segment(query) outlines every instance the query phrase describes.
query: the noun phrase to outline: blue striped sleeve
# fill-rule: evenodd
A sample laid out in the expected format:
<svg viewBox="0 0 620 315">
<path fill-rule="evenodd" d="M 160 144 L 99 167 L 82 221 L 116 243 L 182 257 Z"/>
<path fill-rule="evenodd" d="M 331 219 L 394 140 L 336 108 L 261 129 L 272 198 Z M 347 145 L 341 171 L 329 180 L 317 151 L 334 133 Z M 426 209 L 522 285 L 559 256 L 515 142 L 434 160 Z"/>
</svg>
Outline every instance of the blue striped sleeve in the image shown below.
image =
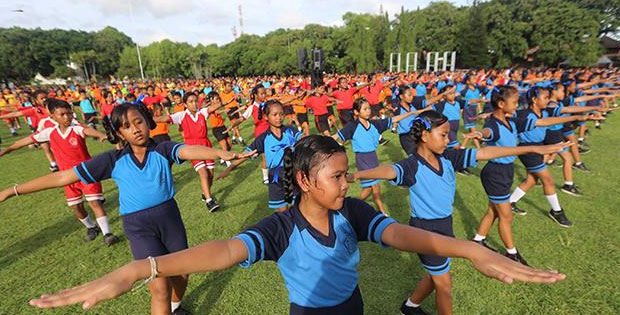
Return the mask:
<svg viewBox="0 0 620 315">
<path fill-rule="evenodd" d="M 184 160 L 179 157 L 179 153 L 180 149 L 185 145 L 182 143 L 178 143 L 173 146 L 171 154 L 174 159 L 174 162 L 177 164 L 183 164 L 184 162 Z"/>
<path fill-rule="evenodd" d="M 395 220 L 380 213 L 373 218 L 368 227 L 368 240 L 376 243 L 384 247 L 388 246 L 382 242 L 382 235 L 386 228 L 391 224 L 396 222 Z"/>
<path fill-rule="evenodd" d="M 403 174 L 404 172 L 402 166 L 399 166 L 401 165 L 394 163 L 396 164 L 392 164 L 392 166 L 396 173 L 396 177 L 394 179 L 389 181 L 390 184 L 395 185 L 402 185 L 403 181 Z"/>
<path fill-rule="evenodd" d="M 264 243 L 262 238 L 260 234 L 252 230 L 248 230 L 232 238 L 234 239 L 238 239 L 242 241 L 246 247 L 248 251 L 248 258 L 244 261 L 240 263 L 240 266 L 244 268 L 249 268 L 253 264 L 258 261 L 263 260 L 264 256 Z"/>
<path fill-rule="evenodd" d="M 86 184 L 89 184 L 93 182 L 89 182 L 86 178 L 83 166 L 83 163 L 76 165 L 73 169 L 76 174 L 81 181 Z"/>
<path fill-rule="evenodd" d="M 464 165 L 463 163 L 463 168 L 474 167 L 477 165 L 477 149 L 467 149 L 466 151 Z"/>
</svg>

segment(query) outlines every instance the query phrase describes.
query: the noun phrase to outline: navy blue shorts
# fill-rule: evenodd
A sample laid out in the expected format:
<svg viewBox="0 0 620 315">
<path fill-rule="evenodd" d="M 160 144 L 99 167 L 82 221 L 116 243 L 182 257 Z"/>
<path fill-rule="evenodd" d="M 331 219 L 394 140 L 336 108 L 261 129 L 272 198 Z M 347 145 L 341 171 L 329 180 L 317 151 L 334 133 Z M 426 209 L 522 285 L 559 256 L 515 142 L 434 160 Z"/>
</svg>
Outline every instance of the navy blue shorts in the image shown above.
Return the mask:
<svg viewBox="0 0 620 315">
<path fill-rule="evenodd" d="M 539 154 L 535 153 L 527 153 L 529 154 L 519 155 L 519 159 L 526 168 L 529 173 L 534 173 L 542 171 L 546 169 L 546 165 L 544 162 L 543 156 Z M 542 145 L 539 143 L 529 143 L 525 144 L 519 144 L 519 146 L 536 145 Z"/>
<path fill-rule="evenodd" d="M 300 306 L 294 303 L 290 303 L 290 315 L 363 315 L 363 300 L 360 292 L 359 287 L 356 287 L 351 296 L 351 297 L 342 303 L 332 307 L 312 308 Z"/>
<path fill-rule="evenodd" d="M 293 107 L 289 105 L 285 105 L 284 108 L 284 114 L 287 115 L 294 115 L 295 113 Z"/>
<path fill-rule="evenodd" d="M 463 114 L 464 128 L 466 129 L 475 128 L 476 126 L 477 106 L 475 105 L 471 105 L 466 107 L 463 109 Z"/>
<path fill-rule="evenodd" d="M 428 231 L 440 234 L 445 236 L 454 237 L 452 222 L 452 215 L 444 218 L 428 220 L 411 217 L 409 223 L 410 226 L 422 229 Z M 431 275 L 438 276 L 444 274 L 450 270 L 450 263 L 451 259 L 447 257 L 423 254 L 418 254 L 419 258 L 427 272 Z"/>
<path fill-rule="evenodd" d="M 238 107 L 233 107 L 229 109 L 228 108 L 227 115 L 229 119 L 229 120 L 240 119 L 240 115 L 238 111 L 237 113 Z"/>
<path fill-rule="evenodd" d="M 306 113 L 297 113 L 296 115 L 297 117 L 297 121 L 300 123 L 298 124 L 308 123 L 308 114 Z"/>
<path fill-rule="evenodd" d="M 401 146 L 407 155 L 408 156 L 412 154 L 416 151 L 417 147 L 417 145 L 412 136 L 408 133 L 404 134 L 399 134 L 399 139 Z"/>
<path fill-rule="evenodd" d="M 135 260 L 143 259 L 149 256 L 159 256 L 187 249 L 188 245 L 186 231 L 176 202 L 173 198 L 163 203 L 154 207 L 122 216 L 124 232 L 129 241 L 132 253 Z"/>
<path fill-rule="evenodd" d="M 333 116 L 334 114 L 334 110 L 332 106 L 327 106 L 327 108 L 329 116 Z"/>
<path fill-rule="evenodd" d="M 269 175 L 268 196 L 269 200 L 268 203 L 270 209 L 278 209 L 289 204 L 285 200 L 285 191 L 282 178 L 283 174 L 283 170 L 281 169 L 269 169 Z M 279 172 L 277 181 L 274 180 L 276 170 Z"/>
<path fill-rule="evenodd" d="M 571 124 L 569 123 L 567 123 L 563 125 L 562 131 L 562 135 L 565 137 L 576 134 L 575 133 L 574 130 Z"/>
<path fill-rule="evenodd" d="M 372 169 L 377 168 L 379 165 L 378 156 L 377 158 L 376 152 L 370 152 L 362 153 L 356 152 L 355 154 L 356 164 L 357 170 L 360 171 Z M 375 185 L 379 183 L 379 180 L 371 179 L 364 179 L 360 181 L 362 188 L 367 188 Z"/>
<path fill-rule="evenodd" d="M 482 169 L 480 177 L 482 184 L 490 202 L 495 204 L 508 203 L 511 193 L 511 188 L 514 178 L 514 164 L 503 164 L 490 161 Z"/>
<path fill-rule="evenodd" d="M 329 114 L 325 114 L 323 115 L 319 115 L 315 116 L 315 123 L 317 130 L 321 133 L 325 131 L 329 131 L 330 130 L 329 125 L 329 119 L 328 121 Z"/>
<path fill-rule="evenodd" d="M 338 110 L 338 115 L 341 122 L 344 127 L 345 125 L 353 120 L 353 110 L 351 109 L 341 109 L 343 110 Z"/>
<path fill-rule="evenodd" d="M 448 136 L 449 141 L 450 141 L 447 147 L 452 148 L 460 144 L 457 138 L 458 130 L 460 127 L 460 120 L 451 120 L 447 122 L 450 124 L 450 128 Z"/>
<path fill-rule="evenodd" d="M 544 141 L 542 142 L 546 145 L 548 145 L 560 143 L 564 140 L 562 132 L 562 130 L 553 130 L 547 129 Z M 566 152 L 569 148 L 565 148 L 560 151 L 561 152 Z"/>
</svg>

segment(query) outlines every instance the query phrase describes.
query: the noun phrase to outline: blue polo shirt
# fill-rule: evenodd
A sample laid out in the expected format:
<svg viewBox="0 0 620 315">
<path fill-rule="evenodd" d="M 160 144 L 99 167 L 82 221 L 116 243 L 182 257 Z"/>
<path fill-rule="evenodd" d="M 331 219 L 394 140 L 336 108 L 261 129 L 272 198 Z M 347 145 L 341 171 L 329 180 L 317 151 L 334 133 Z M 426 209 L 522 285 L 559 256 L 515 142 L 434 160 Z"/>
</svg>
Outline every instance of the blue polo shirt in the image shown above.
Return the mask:
<svg viewBox="0 0 620 315">
<path fill-rule="evenodd" d="M 352 140 L 353 151 L 357 153 L 367 153 L 376 151 L 379 144 L 380 134 L 392 127 L 392 118 L 385 118 L 387 119 L 370 120 L 368 128 L 367 128 L 358 120 L 351 121 L 343 128 L 339 130 L 337 134 L 342 141 Z"/>
<path fill-rule="evenodd" d="M 505 124 L 493 116 L 491 116 L 485 123 L 483 128 L 490 130 L 490 137 L 483 139 L 487 144 L 489 146 L 516 147 L 518 143 L 518 134 L 534 130 L 536 127 L 536 116 L 518 116 L 514 118 L 506 118 L 508 125 Z M 512 164 L 516 158 L 515 156 L 504 157 L 491 159 L 492 162 L 503 164 Z"/>
<path fill-rule="evenodd" d="M 144 210 L 156 206 L 173 198 L 175 193 L 171 168 L 173 163 L 181 164 L 183 162 L 178 156 L 179 149 L 184 145 L 168 141 L 157 144 L 152 141 L 148 144 L 146 156 L 143 161 L 139 163 L 128 144 L 122 150 L 108 151 L 97 156 L 74 167 L 74 171 L 83 183 L 88 184 L 99 182 L 106 179 L 111 178 L 117 183 L 119 194 L 120 214 L 124 215 Z"/>
<path fill-rule="evenodd" d="M 293 127 L 287 126 L 281 126 L 281 135 L 279 138 L 269 129 L 263 133 L 257 138 L 246 148 L 246 153 L 257 149 L 257 153 L 264 153 L 268 169 L 274 169 L 282 166 L 284 151 L 285 147 L 293 146 L 295 143 L 303 134 Z"/>
<path fill-rule="evenodd" d="M 478 149 L 462 149 L 456 150 L 448 149 L 442 154 L 435 157 L 440 161 L 438 171 L 416 152 L 405 159 L 392 165 L 396 173 L 396 178 L 389 182 L 394 185 L 408 187 L 411 210 L 411 217 L 429 220 L 445 218 L 451 215 L 456 189 L 456 183 L 455 172 L 469 167 L 476 166 L 477 162 L 476 155 Z"/>
<path fill-rule="evenodd" d="M 339 210 L 329 210 L 329 235 L 324 235 L 310 225 L 296 205 L 284 212 L 272 214 L 244 232 L 234 237 L 243 241 L 248 251 L 248 259 L 241 263 L 241 267 L 248 267 L 259 261 L 268 260 L 276 262 L 283 278 L 288 292 L 290 303 L 303 308 L 317 308 L 337 306 L 350 298 L 358 283 L 357 266 L 360 260 L 358 242 L 369 241 L 385 246 L 382 242 L 382 235 L 386 228 L 396 221 L 376 211 L 369 205 L 363 201 L 351 198 L 345 198 L 343 208 Z"/>
</svg>

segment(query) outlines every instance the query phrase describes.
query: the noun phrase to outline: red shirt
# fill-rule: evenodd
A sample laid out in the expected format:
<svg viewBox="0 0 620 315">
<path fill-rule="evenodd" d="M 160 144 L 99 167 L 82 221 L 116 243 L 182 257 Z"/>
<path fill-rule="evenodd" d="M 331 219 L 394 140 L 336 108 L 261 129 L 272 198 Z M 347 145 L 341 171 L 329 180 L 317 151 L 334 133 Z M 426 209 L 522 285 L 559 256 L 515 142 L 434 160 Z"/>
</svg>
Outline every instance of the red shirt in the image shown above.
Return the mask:
<svg viewBox="0 0 620 315">
<path fill-rule="evenodd" d="M 257 103 L 253 103 L 242 115 L 245 119 L 248 119 L 250 115 L 253 117 L 254 123 L 254 132 L 255 138 L 264 132 L 269 128 L 269 124 L 266 118 L 266 115 L 262 115 L 262 119 L 259 119 L 259 112 L 261 105 Z"/>
<path fill-rule="evenodd" d="M 321 96 L 312 96 L 308 98 L 305 102 L 305 106 L 311 108 L 312 108 L 313 113 L 316 117 L 317 116 L 328 114 L 327 104 L 331 101 L 327 95 L 323 95 Z"/>
<path fill-rule="evenodd" d="M 170 115 L 171 122 L 182 126 L 183 132 L 184 142 L 189 145 L 199 145 L 210 146 L 211 144 L 207 136 L 208 127 L 207 126 L 207 120 L 209 115 L 207 109 L 203 108 L 198 111 L 194 116 L 187 110 Z"/>
<path fill-rule="evenodd" d="M 34 106 L 36 107 L 29 107 L 19 108 L 19 110 L 26 118 L 30 118 L 32 125 L 30 126 L 34 127 L 38 126 L 41 119 L 45 118 L 49 116 L 47 111 L 45 108 L 38 106 Z"/>
<path fill-rule="evenodd" d="M 57 126 L 50 128 L 46 128 L 31 135 L 30 137 L 35 143 L 50 142 L 50 147 L 58 164 L 60 170 L 64 170 L 69 169 L 91 158 L 87 148 L 85 140 L 84 127 L 80 125 L 69 126 L 63 135 Z"/>
<path fill-rule="evenodd" d="M 377 80 L 375 85 L 373 86 L 368 86 L 360 90 L 360 92 L 366 99 L 371 106 L 378 105 L 379 103 L 379 96 L 381 92 L 384 87 L 383 83 L 379 80 Z"/>
<path fill-rule="evenodd" d="M 154 96 L 150 96 L 143 98 L 142 102 L 150 109 L 151 109 L 153 104 L 157 103 L 161 103 L 164 99 L 165 98 L 160 95 L 156 95 Z"/>
<path fill-rule="evenodd" d="M 101 112 L 102 116 L 111 116 L 113 110 L 116 105 L 116 103 L 110 104 L 105 104 L 105 103 L 101 105 Z"/>
<path fill-rule="evenodd" d="M 341 102 L 338 102 L 336 106 L 337 110 L 349 110 L 353 108 L 353 101 L 354 103 L 353 97 L 357 91 L 357 89 L 352 87 L 346 90 L 339 90 L 332 93 L 333 97 L 339 100 Z"/>
</svg>

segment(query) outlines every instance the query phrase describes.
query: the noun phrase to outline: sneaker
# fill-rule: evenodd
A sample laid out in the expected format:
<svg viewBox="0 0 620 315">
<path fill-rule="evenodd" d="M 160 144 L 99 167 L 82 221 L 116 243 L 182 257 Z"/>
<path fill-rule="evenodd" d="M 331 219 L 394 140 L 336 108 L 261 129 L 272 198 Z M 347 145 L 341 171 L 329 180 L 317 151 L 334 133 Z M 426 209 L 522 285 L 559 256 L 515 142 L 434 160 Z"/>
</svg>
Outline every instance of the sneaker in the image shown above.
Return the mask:
<svg viewBox="0 0 620 315">
<path fill-rule="evenodd" d="M 214 198 L 213 197 L 210 201 L 206 202 L 206 206 L 209 212 L 211 213 L 217 210 L 220 206 Z"/>
<path fill-rule="evenodd" d="M 201 200 L 204 202 L 206 202 L 206 198 L 204 194 L 201 194 Z"/>
<path fill-rule="evenodd" d="M 239 142 L 237 143 L 241 144 L 242 147 L 247 147 L 247 146 L 244 140 L 242 139 L 237 141 Z"/>
<path fill-rule="evenodd" d="M 556 165 L 556 161 L 554 160 L 550 160 L 546 162 L 546 165 L 550 166 L 554 166 Z"/>
<path fill-rule="evenodd" d="M 269 179 L 264 179 L 263 182 L 263 184 L 268 185 L 269 183 Z"/>
<path fill-rule="evenodd" d="M 562 186 L 561 191 L 563 191 L 565 193 L 575 196 L 581 196 L 582 194 L 580 190 L 573 184 L 574 185 L 566 185 L 566 184 Z"/>
<path fill-rule="evenodd" d="M 58 172 L 59 170 L 58 166 L 49 166 L 49 170 L 52 172 Z"/>
<path fill-rule="evenodd" d="M 238 143 L 236 138 L 234 138 L 231 140 L 231 144 L 233 145 L 236 145 Z"/>
<path fill-rule="evenodd" d="M 86 242 L 89 242 L 95 239 L 98 235 L 100 231 L 98 227 L 94 226 L 96 227 L 88 228 L 86 234 L 84 238 Z"/>
<path fill-rule="evenodd" d="M 586 164 L 582 163 L 578 165 L 577 164 L 573 164 L 572 167 L 573 169 L 580 170 L 584 172 L 588 173 L 592 172 L 584 165 Z"/>
<path fill-rule="evenodd" d="M 506 257 L 517 262 L 522 264 L 526 266 L 530 266 L 529 265 L 525 259 L 521 256 L 519 252 L 518 252 L 515 254 L 505 253 L 505 257 Z"/>
<path fill-rule="evenodd" d="M 400 308 L 400 313 L 403 315 L 426 315 L 430 314 L 422 310 L 420 306 L 416 307 L 407 306 L 406 304 L 407 300 L 405 300 L 402 304 Z"/>
<path fill-rule="evenodd" d="M 473 174 L 466 169 L 464 169 L 457 172 L 457 173 L 463 176 L 470 176 Z"/>
<path fill-rule="evenodd" d="M 569 220 L 568 220 L 563 210 L 558 211 L 554 211 L 552 209 L 549 213 L 549 216 L 557 223 L 561 226 L 566 227 L 571 227 L 573 223 Z"/>
<path fill-rule="evenodd" d="M 17 137 L 18 135 L 19 134 L 15 131 L 16 132 L 11 132 L 11 134 L 13 137 Z"/>
<path fill-rule="evenodd" d="M 511 203 L 511 208 L 513 213 L 515 214 L 522 215 L 526 215 L 527 213 L 528 212 L 524 210 L 517 207 L 516 203 Z"/>
<path fill-rule="evenodd" d="M 596 127 L 595 128 L 600 130 L 601 129 L 602 129 L 601 125 L 599 124 L 594 126 Z"/>
<path fill-rule="evenodd" d="M 486 240 L 479 240 L 481 241 L 473 240 L 472 241 L 492 251 L 497 252 L 498 252 L 497 250 L 489 246 L 485 241 Z"/>
<path fill-rule="evenodd" d="M 110 246 L 119 242 L 120 242 L 120 239 L 118 237 L 111 233 L 109 233 L 104 235 L 103 240 L 105 245 Z"/>
<path fill-rule="evenodd" d="M 190 315 L 191 313 L 185 309 L 181 307 L 178 307 L 175 311 L 170 314 L 173 315 Z"/>
<path fill-rule="evenodd" d="M 592 150 L 586 147 L 579 146 L 578 150 L 580 154 L 584 155 L 590 153 L 591 151 Z"/>
<path fill-rule="evenodd" d="M 383 146 L 390 142 L 390 140 L 389 139 L 381 138 L 383 139 L 379 140 L 379 144 L 382 146 Z"/>
</svg>

